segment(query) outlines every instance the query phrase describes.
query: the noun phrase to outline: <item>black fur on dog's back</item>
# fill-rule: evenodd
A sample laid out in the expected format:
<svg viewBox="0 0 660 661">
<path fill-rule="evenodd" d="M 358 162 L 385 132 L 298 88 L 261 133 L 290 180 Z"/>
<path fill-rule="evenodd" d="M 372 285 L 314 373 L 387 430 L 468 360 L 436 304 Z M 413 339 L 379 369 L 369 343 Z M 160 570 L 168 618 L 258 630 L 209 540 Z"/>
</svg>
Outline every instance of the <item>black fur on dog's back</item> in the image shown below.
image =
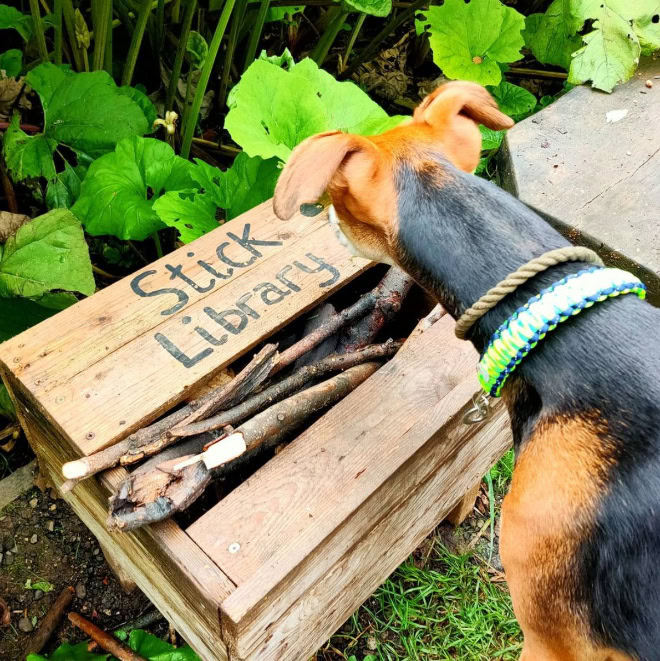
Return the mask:
<svg viewBox="0 0 660 661">
<path fill-rule="evenodd" d="M 559 325 L 522 361 L 506 387 L 515 392 L 510 408 L 517 454 L 533 436 L 540 420 L 583 419 L 592 427 L 602 461 L 603 490 L 595 495 L 592 522 L 569 564 L 575 571 L 571 593 L 576 611 L 586 612 L 593 640 L 644 661 L 660 660 L 660 310 L 630 294 L 604 301 Z M 419 164 L 400 163 L 396 177 L 399 218 L 397 240 L 405 259 L 403 266 L 424 286 L 435 293 L 456 317 L 490 288 L 521 265 L 547 251 L 570 244 L 527 206 L 489 182 L 456 170 L 441 157 L 431 154 Z M 480 320 L 470 337 L 481 352 L 494 330 L 527 300 L 552 283 L 586 266 L 569 262 L 549 269 L 519 288 Z M 573 467 L 565 465 L 567 476 Z"/>
</svg>

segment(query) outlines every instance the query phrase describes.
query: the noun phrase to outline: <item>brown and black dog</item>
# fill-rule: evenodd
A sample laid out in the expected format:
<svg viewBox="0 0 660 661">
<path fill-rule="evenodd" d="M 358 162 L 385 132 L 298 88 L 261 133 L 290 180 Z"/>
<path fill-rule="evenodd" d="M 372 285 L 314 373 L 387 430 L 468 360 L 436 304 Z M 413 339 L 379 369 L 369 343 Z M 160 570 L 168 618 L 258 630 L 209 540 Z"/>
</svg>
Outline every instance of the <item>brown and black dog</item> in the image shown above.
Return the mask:
<svg viewBox="0 0 660 661">
<path fill-rule="evenodd" d="M 525 642 L 521 659 L 528 661 L 655 661 L 660 657 L 660 311 L 631 295 L 607 300 L 560 325 L 527 356 L 506 383 L 502 393 L 512 420 L 516 463 L 512 484 L 502 508 L 501 555 Z M 453 82 L 442 86 L 424 101 L 406 124 L 378 136 L 366 137 L 331 132 L 311 137 L 295 149 L 279 180 L 273 204 L 278 217 L 288 220 L 303 203 L 315 203 L 327 189 L 335 209 L 331 215 L 344 238 L 360 255 L 404 268 L 456 318 L 505 276 L 544 252 L 569 245 L 565 239 L 532 210 L 496 186 L 471 174 L 480 156 L 479 122 L 495 130 L 512 126 L 485 89 L 472 83 Z M 499 303 L 474 326 L 469 338 L 481 353 L 498 326 L 540 290 L 585 266 L 567 262 L 538 275 Z"/>
</svg>

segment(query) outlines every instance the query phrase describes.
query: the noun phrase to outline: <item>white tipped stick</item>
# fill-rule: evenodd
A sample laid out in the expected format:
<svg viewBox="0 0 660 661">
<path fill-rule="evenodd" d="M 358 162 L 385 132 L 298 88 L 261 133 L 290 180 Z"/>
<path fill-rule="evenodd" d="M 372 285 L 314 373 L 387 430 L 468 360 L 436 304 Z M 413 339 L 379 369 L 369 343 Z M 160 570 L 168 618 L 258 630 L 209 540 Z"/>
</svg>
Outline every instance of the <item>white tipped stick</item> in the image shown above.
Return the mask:
<svg viewBox="0 0 660 661">
<path fill-rule="evenodd" d="M 203 461 L 205 465 L 209 470 L 222 465 L 238 457 L 246 452 L 247 448 L 243 433 L 239 432 L 235 432 L 226 438 L 212 445 L 204 452 L 189 458 L 175 465 L 172 470 L 179 470 L 187 466 Z"/>
<path fill-rule="evenodd" d="M 79 479 L 88 475 L 89 471 L 89 466 L 86 458 L 65 463 L 62 467 L 62 475 L 68 479 Z"/>
</svg>

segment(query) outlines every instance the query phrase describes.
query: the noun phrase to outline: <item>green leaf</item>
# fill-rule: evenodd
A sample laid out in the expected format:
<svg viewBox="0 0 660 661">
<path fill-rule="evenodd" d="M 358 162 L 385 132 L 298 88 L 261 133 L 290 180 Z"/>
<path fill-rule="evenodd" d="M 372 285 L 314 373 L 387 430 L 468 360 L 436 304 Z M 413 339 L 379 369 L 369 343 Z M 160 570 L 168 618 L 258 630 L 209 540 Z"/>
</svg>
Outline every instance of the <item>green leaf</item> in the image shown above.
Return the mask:
<svg viewBox="0 0 660 661">
<path fill-rule="evenodd" d="M 535 96 L 527 90 L 519 86 L 503 81 L 498 86 L 489 88 L 489 90 L 497 102 L 501 111 L 510 116 L 522 115 L 531 111 L 535 108 L 537 101 Z"/>
<path fill-rule="evenodd" d="M 10 49 L 0 55 L 0 70 L 4 70 L 7 77 L 18 77 L 23 67 L 22 60 L 22 52 L 17 49 Z"/>
<path fill-rule="evenodd" d="M 555 0 L 544 14 L 531 14 L 526 19 L 523 34 L 526 46 L 530 49 L 539 62 L 560 66 L 567 70 L 570 66 L 572 60 L 571 55 L 582 46 L 582 38 L 576 34 L 582 28 L 584 21 L 579 15 L 575 0 Z"/>
<path fill-rule="evenodd" d="M 176 228 L 179 232 L 180 238 L 183 243 L 189 243 L 210 231 L 217 228 L 219 224 L 215 217 L 217 207 L 211 198 L 203 195 L 197 195 L 175 191 L 166 193 L 154 202 L 153 209 L 165 225 Z"/>
<path fill-rule="evenodd" d="M 24 587 L 25 589 L 34 590 L 40 590 L 46 593 L 53 591 L 55 586 L 49 582 L 45 580 L 40 580 L 33 583 L 29 577 L 25 582 Z"/>
<path fill-rule="evenodd" d="M 521 58 L 520 49 L 525 44 L 520 32 L 524 27 L 524 16 L 513 9 L 504 5 L 498 0 L 472 0 L 468 5 L 462 0 L 446 0 L 442 6 L 432 6 L 416 19 L 417 29 L 423 31 L 425 26 L 429 26 L 429 41 L 433 54 L 433 61 L 440 67 L 447 78 L 471 80 L 486 85 L 497 85 L 502 77 L 498 62 L 511 62 Z"/>
<path fill-rule="evenodd" d="M 14 113 L 10 125 L 5 133 L 3 144 L 3 153 L 9 170 L 14 180 L 19 181 L 32 177 L 38 177 L 43 176 L 49 179 L 54 178 L 56 173 L 52 155 L 57 145 L 56 141 L 49 138 L 42 134 L 31 136 L 24 132 L 20 127 L 19 115 Z"/>
<path fill-rule="evenodd" d="M 91 165 L 83 181 L 79 198 L 71 210 L 80 218 L 88 233 L 95 235 L 111 234 L 121 239 L 143 240 L 164 225 L 153 208 L 153 202 L 165 192 L 195 189 L 195 184 L 190 173 L 194 166 L 186 160 L 176 156 L 169 145 L 156 139 L 133 137 L 121 141 L 113 152 L 98 159 Z"/>
<path fill-rule="evenodd" d="M 0 380 L 0 417 L 6 418 L 10 420 L 16 420 L 16 414 L 14 406 L 10 396 L 4 384 Z"/>
<path fill-rule="evenodd" d="M 52 308 L 43 304 L 43 298 L 36 301 L 20 298 L 6 298 L 0 297 L 0 342 L 9 339 L 47 319 L 64 307 Z M 69 298 L 68 304 L 77 302 L 74 296 L 72 302 Z M 52 304 L 53 300 L 46 299 L 45 303 Z"/>
<path fill-rule="evenodd" d="M 267 51 L 262 49 L 262 51 L 257 59 L 268 62 L 282 68 L 290 70 L 294 68 L 296 63 L 291 53 L 288 48 L 285 48 L 281 55 L 268 56 Z M 232 104 L 228 102 L 230 108 Z"/>
<path fill-rule="evenodd" d="M 123 86 L 116 89 L 119 93 L 124 95 L 131 99 L 141 108 L 147 122 L 148 128 L 148 133 L 151 133 L 153 129 L 153 124 L 157 117 L 157 112 L 155 106 L 145 93 L 136 87 L 127 86 Z"/>
<path fill-rule="evenodd" d="M 34 25 L 31 16 L 22 13 L 13 7 L 2 4 L 0 7 L 0 30 L 5 29 L 13 29 L 17 30 L 26 43 L 29 41 L 32 35 Z"/>
<path fill-rule="evenodd" d="M 384 17 L 390 15 L 392 8 L 392 0 L 343 0 L 343 4 L 351 11 L 356 11 L 379 17 Z"/>
<path fill-rule="evenodd" d="M 46 193 L 46 204 L 49 209 L 60 208 L 69 208 L 73 205 L 80 195 L 82 179 L 76 170 L 67 162 L 65 162 L 65 170 L 57 174 L 55 179 L 49 181 Z"/>
<path fill-rule="evenodd" d="M 594 19 L 593 30 L 582 37 L 585 45 L 574 54 L 569 72 L 568 83 L 578 84 L 591 80 L 593 87 L 610 92 L 617 83 L 627 81 L 633 74 L 639 62 L 640 53 L 647 54 L 660 47 L 660 22 L 654 23 L 653 19 L 660 11 L 657 0 L 642 0 L 632 3 L 625 0 L 582 0 L 580 7 L 580 19 Z"/>
<path fill-rule="evenodd" d="M 187 645 L 177 648 L 143 630 L 135 630 L 130 633 L 128 643 L 129 647 L 139 655 L 151 661 L 200 661 L 198 657 L 191 648 Z"/>
<path fill-rule="evenodd" d="M 50 657 L 46 657 L 39 654 L 29 654 L 25 661 L 107 661 L 110 655 L 105 653 L 101 654 L 96 654 L 88 651 L 88 642 L 83 642 L 73 646 L 67 643 L 60 645 Z"/>
<path fill-rule="evenodd" d="M 62 69 L 51 63 L 43 63 L 28 74 L 26 80 L 39 95 L 44 109 L 46 137 L 95 158 L 112 150 L 118 141 L 130 136 L 140 136 L 151 130 L 143 109 L 135 100 L 135 95 L 117 87 L 112 78 L 103 70 L 90 73 L 75 73 Z"/>
<path fill-rule="evenodd" d="M 503 140 L 505 132 L 503 131 L 496 131 L 488 128 L 480 124 L 479 128 L 482 136 L 482 151 L 490 151 L 499 148 Z"/>
<path fill-rule="evenodd" d="M 265 160 L 275 157 L 286 162 L 294 147 L 306 138 L 317 133 L 334 129 L 360 133 L 373 132 L 374 127 L 382 129 L 401 120 L 391 117 L 352 82 L 339 82 L 309 59 L 299 62 L 290 71 L 286 71 L 276 64 L 260 59 L 252 63 L 232 92 L 228 101 L 230 108 L 225 125 L 234 140 L 251 156 L 259 156 Z"/>
<path fill-rule="evenodd" d="M 283 21 L 287 16 L 291 17 L 298 13 L 302 13 L 306 6 L 301 6 L 269 7 L 265 21 L 266 23 Z M 273 56 L 271 59 L 277 58 L 279 56 Z M 289 52 L 287 48 L 285 52 Z"/>
<path fill-rule="evenodd" d="M 20 227 L 16 233 L 7 240 L 0 263 L 0 296 L 21 296 L 29 298 L 37 298 L 52 290 L 76 291 L 88 295 L 94 292 L 95 286 L 88 249 L 81 226 L 77 218 L 69 210 L 60 209 L 49 212 Z"/>
<path fill-rule="evenodd" d="M 190 60 L 193 67 L 198 70 L 202 68 L 208 55 L 208 44 L 202 35 L 198 31 L 191 30 L 189 36 L 186 48 Z"/>
</svg>

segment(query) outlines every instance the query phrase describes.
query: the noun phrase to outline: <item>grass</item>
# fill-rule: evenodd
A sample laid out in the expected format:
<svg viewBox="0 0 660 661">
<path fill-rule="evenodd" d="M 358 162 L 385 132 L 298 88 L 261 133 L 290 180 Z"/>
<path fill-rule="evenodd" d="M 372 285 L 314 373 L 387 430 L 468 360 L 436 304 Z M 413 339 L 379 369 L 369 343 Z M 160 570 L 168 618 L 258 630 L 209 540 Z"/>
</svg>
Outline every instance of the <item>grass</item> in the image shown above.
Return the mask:
<svg viewBox="0 0 660 661">
<path fill-rule="evenodd" d="M 425 549 L 412 555 L 396 571 L 352 617 L 316 657 L 319 661 L 327 659 L 343 659 L 347 661 L 460 661 L 513 660 L 518 658 L 522 643 L 521 634 L 513 613 L 510 597 L 505 583 L 497 581 L 500 572 L 489 570 L 488 550 L 459 554 L 451 553 L 437 535 L 425 541 Z M 496 502 L 500 502 L 508 487 L 513 469 L 513 453 L 509 451 L 489 473 Z M 498 516 L 499 506 L 493 509 Z"/>
</svg>

